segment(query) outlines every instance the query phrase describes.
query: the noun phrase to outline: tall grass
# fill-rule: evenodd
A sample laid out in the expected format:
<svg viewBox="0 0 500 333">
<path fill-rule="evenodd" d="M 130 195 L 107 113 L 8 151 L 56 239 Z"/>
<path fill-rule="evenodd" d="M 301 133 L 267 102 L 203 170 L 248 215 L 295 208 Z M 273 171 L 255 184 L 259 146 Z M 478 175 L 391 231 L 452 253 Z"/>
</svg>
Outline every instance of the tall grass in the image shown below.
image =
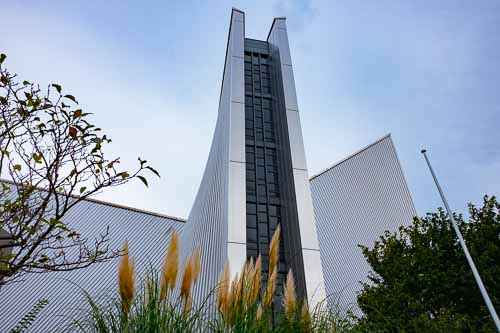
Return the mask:
<svg viewBox="0 0 500 333">
<path fill-rule="evenodd" d="M 200 255 L 198 249 L 188 260 L 185 266 L 180 284 L 180 293 L 176 296 L 175 290 L 179 268 L 179 239 L 178 234 L 174 232 L 171 238 L 161 272 L 157 272 L 154 267 L 150 267 L 145 277 L 137 290 L 135 284 L 135 270 L 134 259 L 129 257 L 127 241 L 124 247 L 124 254 L 121 258 L 118 271 L 118 296 L 101 303 L 92 298 L 90 294 L 84 292 L 88 305 L 88 311 L 72 322 L 69 330 L 74 331 L 104 333 L 119 332 L 124 333 L 147 332 L 194 332 L 200 329 L 200 320 L 203 316 L 203 307 L 196 309 L 191 309 L 191 287 L 198 281 L 200 268 Z"/>
<path fill-rule="evenodd" d="M 89 310 L 83 316 L 72 323 L 71 329 L 86 332 L 106 333 L 111 332 L 129 333 L 144 332 L 196 332 L 203 331 L 236 333 L 237 332 L 353 332 L 352 323 L 347 319 L 343 319 L 336 313 L 326 306 L 326 302 L 320 303 L 311 310 L 305 300 L 298 299 L 293 272 L 289 271 L 285 282 L 283 295 L 275 295 L 279 256 L 280 227 L 278 227 L 270 242 L 267 285 L 262 285 L 262 257 L 245 262 L 239 274 L 231 278 L 229 261 L 220 275 L 218 285 L 214 292 L 216 296 L 216 304 L 210 304 L 206 301 L 194 308 L 191 298 L 191 289 L 199 281 L 201 255 L 198 248 L 188 257 L 183 272 L 179 275 L 179 236 L 174 231 L 169 244 L 160 274 L 152 266 L 137 289 L 136 284 L 134 259 L 129 256 L 128 243 L 124 244 L 124 254 L 121 258 L 118 273 L 118 295 L 103 304 L 94 300 L 89 294 L 85 293 Z M 216 314 L 212 313 L 215 307 Z"/>
</svg>

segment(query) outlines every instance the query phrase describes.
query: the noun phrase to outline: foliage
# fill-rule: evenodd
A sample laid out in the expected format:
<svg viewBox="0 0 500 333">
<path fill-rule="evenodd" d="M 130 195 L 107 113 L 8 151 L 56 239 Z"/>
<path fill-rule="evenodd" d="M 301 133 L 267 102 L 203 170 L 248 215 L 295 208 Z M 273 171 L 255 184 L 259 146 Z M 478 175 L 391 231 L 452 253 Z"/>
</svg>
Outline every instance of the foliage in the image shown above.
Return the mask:
<svg viewBox="0 0 500 333">
<path fill-rule="evenodd" d="M 139 167 L 133 172 L 119 169 L 120 157 L 109 158 L 105 156 L 104 147 L 112 141 L 102 130 L 91 123 L 90 114 L 83 112 L 74 96 L 65 93 L 59 84 L 51 84 L 44 93 L 38 85 L 26 81 L 18 82 L 17 75 L 9 73 L 3 65 L 6 57 L 3 53 L 0 58 L 0 176 L 9 178 L 0 182 L 0 285 L 11 282 L 28 273 L 39 273 L 47 271 L 62 271 L 78 269 L 117 256 L 119 252 L 108 249 L 108 230 L 104 230 L 95 240 L 87 240 L 64 222 L 66 215 L 75 205 L 104 189 L 121 185 L 135 178 L 147 185 L 147 181 L 142 174 L 147 170 L 159 175 L 146 161 L 139 159 Z"/>
<path fill-rule="evenodd" d="M 21 319 L 16 325 L 13 329 L 11 329 L 9 333 L 21 333 L 27 331 L 32 324 L 40 313 L 45 307 L 48 303 L 48 299 L 39 299 L 28 312 Z"/>
<path fill-rule="evenodd" d="M 89 306 L 89 312 L 85 314 L 83 318 L 76 319 L 72 324 L 71 329 L 84 332 L 120 332 L 124 333 L 141 332 L 195 332 L 202 316 L 203 304 L 198 310 L 191 307 L 190 291 L 198 279 L 199 269 L 199 257 L 197 250 L 187 261 L 181 279 L 178 279 L 179 247 L 178 233 L 173 232 L 162 271 L 159 275 L 153 268 L 149 269 L 146 277 L 136 291 L 135 282 L 135 268 L 134 259 L 129 257 L 127 241 L 124 247 L 124 254 L 121 258 L 118 273 L 118 297 L 113 298 L 102 304 L 93 299 L 90 294 L 84 292 Z M 174 289 L 178 281 L 180 282 L 181 294 L 176 294 Z"/>
<path fill-rule="evenodd" d="M 196 332 L 200 331 L 221 332 L 275 332 L 279 333 L 304 332 L 358 332 L 347 318 L 340 318 L 339 313 L 331 311 L 324 302 L 319 304 L 311 311 L 304 300 L 297 299 L 292 271 L 287 276 L 283 295 L 274 295 L 276 280 L 268 277 L 268 285 L 262 285 L 262 261 L 260 255 L 254 263 L 252 258 L 242 266 L 241 275 L 236 274 L 231 280 L 228 262 L 221 274 L 217 288 L 200 304 L 191 304 L 190 292 L 199 279 L 200 253 L 198 248 L 186 261 L 183 273 L 178 279 L 179 265 L 179 240 L 175 231 L 171 238 L 161 273 L 157 274 L 152 267 L 138 289 L 135 289 L 135 271 L 134 260 L 128 256 L 128 243 L 125 244 L 125 253 L 121 260 L 118 273 L 118 295 L 105 303 L 99 303 L 85 292 L 89 308 L 82 318 L 75 320 L 71 326 L 72 330 L 103 333 L 112 332 L 130 333 L 139 332 Z M 279 244 L 280 229 L 278 226 L 270 245 L 270 276 L 276 274 L 278 262 L 278 251 L 273 249 Z M 208 302 L 214 293 L 216 297 L 215 305 Z"/>
<path fill-rule="evenodd" d="M 412 225 L 405 227 L 400 227 L 397 233 L 386 232 L 374 245 L 372 249 L 362 246 L 363 252 L 373 271 L 369 277 L 370 283 L 364 283 L 362 291 L 358 298 L 358 304 L 365 315 L 360 319 L 359 327 L 374 329 L 384 329 L 389 332 L 495 332 L 494 326 L 459 243 L 449 219 L 443 210 L 439 209 L 437 213 L 428 214 L 423 218 L 415 218 Z M 465 240 L 495 307 L 500 310 L 500 237 L 500 205 L 494 197 L 484 196 L 483 207 L 477 208 L 469 203 L 469 222 L 465 221 L 461 215 L 454 215 Z"/>
</svg>

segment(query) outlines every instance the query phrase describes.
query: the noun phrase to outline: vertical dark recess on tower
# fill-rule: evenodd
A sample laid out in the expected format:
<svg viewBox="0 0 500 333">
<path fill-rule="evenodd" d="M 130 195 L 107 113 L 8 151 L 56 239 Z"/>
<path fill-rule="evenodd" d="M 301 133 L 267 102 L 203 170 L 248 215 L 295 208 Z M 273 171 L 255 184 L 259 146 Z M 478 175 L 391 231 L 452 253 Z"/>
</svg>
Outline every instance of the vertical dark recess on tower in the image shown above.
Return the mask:
<svg viewBox="0 0 500 333">
<path fill-rule="evenodd" d="M 278 224 L 281 224 L 281 239 L 280 244 L 276 295 L 282 295 L 287 272 L 291 267 L 296 280 L 297 292 L 300 297 L 307 297 L 300 239 L 300 234 L 293 179 L 290 146 L 288 135 L 281 74 L 279 60 L 279 56 L 273 55 L 269 52 L 268 42 L 245 39 L 244 73 L 245 93 L 246 194 L 247 214 L 246 218 L 247 238 L 247 258 L 255 258 L 261 253 L 263 266 L 263 285 L 267 284 L 269 265 L 269 244 Z"/>
</svg>

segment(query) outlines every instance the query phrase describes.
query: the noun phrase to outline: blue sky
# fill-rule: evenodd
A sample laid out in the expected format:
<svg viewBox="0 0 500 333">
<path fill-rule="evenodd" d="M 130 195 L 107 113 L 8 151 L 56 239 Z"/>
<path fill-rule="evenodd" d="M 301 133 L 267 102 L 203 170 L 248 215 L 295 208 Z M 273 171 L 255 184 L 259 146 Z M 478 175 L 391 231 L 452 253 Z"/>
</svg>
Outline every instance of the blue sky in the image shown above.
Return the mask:
<svg viewBox="0 0 500 333">
<path fill-rule="evenodd" d="M 286 15 L 309 170 L 312 175 L 386 134 L 391 132 L 418 211 L 420 215 L 441 205 L 428 171 L 419 151 L 425 145 L 453 209 L 464 212 L 467 202 L 479 202 L 484 194 L 500 194 L 500 2 L 496 1 L 319 1 L 21 1 L 1 1 L 0 51 L 8 55 L 7 67 L 24 79 L 45 84 L 57 82 L 78 98 L 86 111 L 94 113 L 94 121 L 114 138 L 108 153 L 121 156 L 126 165 L 133 166 L 138 155 L 149 160 L 162 174 L 161 180 L 152 179 L 148 191 L 138 183 L 100 194 L 101 199 L 176 216 L 187 217 L 203 173 L 215 125 L 231 6 L 246 11 L 246 36 L 265 40 L 273 17 Z"/>
</svg>

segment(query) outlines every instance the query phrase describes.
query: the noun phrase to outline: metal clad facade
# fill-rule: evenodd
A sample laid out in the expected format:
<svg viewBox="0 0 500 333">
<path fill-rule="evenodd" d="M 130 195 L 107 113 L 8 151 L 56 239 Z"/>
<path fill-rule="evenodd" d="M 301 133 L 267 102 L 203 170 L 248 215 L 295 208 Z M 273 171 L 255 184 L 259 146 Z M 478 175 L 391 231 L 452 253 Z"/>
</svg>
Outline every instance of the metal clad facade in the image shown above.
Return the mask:
<svg viewBox="0 0 500 333">
<path fill-rule="evenodd" d="M 53 272 L 41 274 L 27 274 L 21 282 L 3 286 L 0 290 L 0 332 L 6 332 L 14 326 L 30 309 L 39 299 L 44 298 L 48 299 L 49 303 L 37 318 L 30 332 L 42 332 L 57 331 L 66 327 L 71 319 L 79 313 L 77 309 L 86 306 L 80 287 L 96 297 L 111 295 L 117 292 L 117 274 L 119 258 L 103 263 L 98 263 L 85 269 L 66 272 Z M 136 260 L 138 283 L 150 265 L 160 271 L 172 230 L 181 233 L 185 223 L 181 220 L 91 201 L 83 201 L 70 210 L 64 221 L 84 236 L 92 240 L 104 232 L 109 224 L 110 244 L 111 249 L 121 249 L 125 240 L 129 241 L 129 252 Z"/>
<path fill-rule="evenodd" d="M 293 173 L 294 195 L 296 201 L 301 247 L 298 255 L 302 256 L 303 267 L 308 298 L 311 306 L 322 300 L 325 295 L 323 276 L 321 269 L 321 260 L 309 180 L 298 105 L 287 31 L 286 20 L 282 18 L 275 18 L 267 39 L 271 49 L 271 55 L 279 58 L 281 73 L 281 79 L 286 115 L 286 120 Z"/>
<path fill-rule="evenodd" d="M 399 226 L 411 224 L 413 217 L 417 214 L 394 147 L 391 137 L 388 135 L 316 176 L 312 177 L 310 181 L 317 226 L 326 291 L 329 298 L 329 304 L 338 303 L 342 307 L 353 307 L 357 312 L 356 301 L 357 294 L 361 289 L 360 281 L 366 282 L 370 268 L 357 244 L 371 246 L 385 230 L 396 231 Z"/>
<path fill-rule="evenodd" d="M 245 197 L 245 161 L 243 69 L 244 15 L 241 11 L 233 9 L 231 18 L 217 121 L 211 148 L 204 174 L 197 195 L 186 224 L 184 236 L 181 243 L 183 256 L 182 263 L 186 262 L 187 256 L 193 253 L 196 247 L 200 247 L 201 257 L 200 281 L 193 287 L 192 296 L 195 303 L 203 301 L 217 286 L 219 276 L 228 258 L 233 272 L 237 271 L 246 258 Z"/>
<path fill-rule="evenodd" d="M 287 273 L 291 269 L 294 275 L 298 296 L 302 298 L 306 297 L 306 288 L 302 258 L 298 217 L 294 190 L 293 173 L 287 127 L 286 112 L 283 95 L 281 68 L 278 51 L 274 56 L 269 55 L 269 42 L 250 39 L 245 39 L 245 136 L 246 142 L 247 230 L 247 258 L 262 256 L 263 280 L 267 278 L 269 266 L 269 247 L 271 239 L 278 225 L 282 226 L 281 231 L 276 287 L 276 309 L 281 308 L 283 288 Z"/>
</svg>

